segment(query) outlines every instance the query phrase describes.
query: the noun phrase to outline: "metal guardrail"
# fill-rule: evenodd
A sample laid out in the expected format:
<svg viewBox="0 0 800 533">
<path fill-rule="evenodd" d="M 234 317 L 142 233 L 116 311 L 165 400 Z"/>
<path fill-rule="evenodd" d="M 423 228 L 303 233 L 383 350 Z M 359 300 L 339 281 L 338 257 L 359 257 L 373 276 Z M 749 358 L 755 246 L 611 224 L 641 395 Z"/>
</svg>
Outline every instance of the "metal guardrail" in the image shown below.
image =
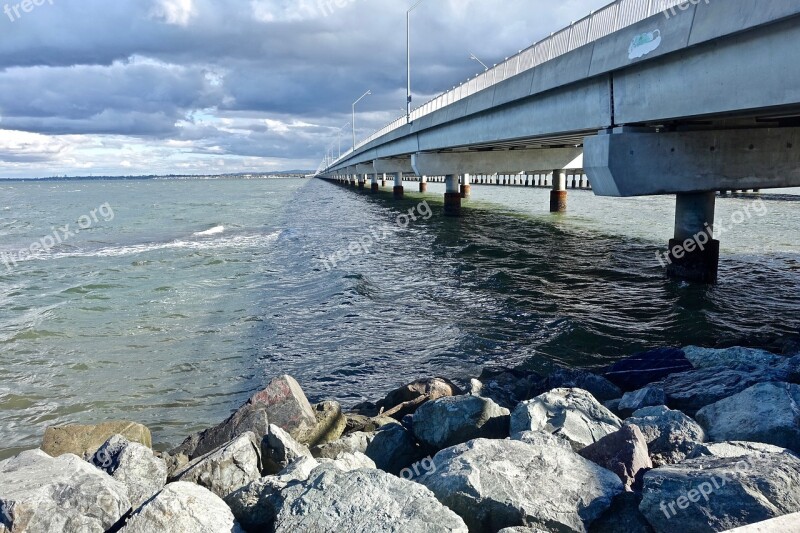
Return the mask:
<svg viewBox="0 0 800 533">
<path fill-rule="evenodd" d="M 590 14 L 586 17 L 536 43 L 485 72 L 481 73 L 411 111 L 410 122 L 414 121 L 512 77 L 534 68 L 544 63 L 634 24 L 649 17 L 689 2 L 689 0 L 618 0 Z M 407 124 L 408 118 L 405 114 L 371 135 L 346 152 L 329 166 L 334 165 L 365 145 Z"/>
</svg>

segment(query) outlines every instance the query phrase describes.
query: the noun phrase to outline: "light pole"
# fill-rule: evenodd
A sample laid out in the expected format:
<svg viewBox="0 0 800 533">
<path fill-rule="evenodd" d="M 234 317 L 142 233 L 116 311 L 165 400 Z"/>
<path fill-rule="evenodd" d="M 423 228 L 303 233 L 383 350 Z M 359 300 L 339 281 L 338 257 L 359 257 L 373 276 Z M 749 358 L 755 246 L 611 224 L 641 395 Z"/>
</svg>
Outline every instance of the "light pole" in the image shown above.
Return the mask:
<svg viewBox="0 0 800 533">
<path fill-rule="evenodd" d="M 470 59 L 474 60 L 481 64 L 485 69 L 485 71 L 489 71 L 489 67 L 485 64 L 477 57 L 473 54 L 471 52 L 470 57 Z"/>
<path fill-rule="evenodd" d="M 406 107 L 407 123 L 411 122 L 410 118 L 412 102 L 411 83 L 411 71 L 410 48 L 410 15 L 413 10 L 421 4 L 425 0 L 418 0 L 407 12 L 407 103 Z"/>
<path fill-rule="evenodd" d="M 339 158 L 341 158 L 341 134 L 343 129 L 350 125 L 350 122 L 349 122 L 343 126 L 339 129 L 337 134 L 338 142 L 338 148 Z"/>
<path fill-rule="evenodd" d="M 352 120 L 351 125 L 352 123 L 353 145 L 353 151 L 355 151 L 356 145 L 356 137 L 355 114 L 355 105 L 367 96 L 372 94 L 370 89 L 368 91 L 353 103 L 352 108 Z"/>
</svg>

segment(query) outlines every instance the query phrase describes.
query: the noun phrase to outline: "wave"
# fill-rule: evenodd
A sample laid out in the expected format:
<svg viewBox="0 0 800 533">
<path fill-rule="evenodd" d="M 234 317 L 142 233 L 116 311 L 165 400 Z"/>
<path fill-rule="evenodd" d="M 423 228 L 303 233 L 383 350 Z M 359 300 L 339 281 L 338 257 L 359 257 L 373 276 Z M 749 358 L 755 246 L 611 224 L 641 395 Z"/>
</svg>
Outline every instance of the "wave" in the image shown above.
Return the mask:
<svg viewBox="0 0 800 533">
<path fill-rule="evenodd" d="M 226 227 L 219 225 L 204 231 L 194 233 L 193 236 L 212 236 L 224 233 Z"/>
</svg>

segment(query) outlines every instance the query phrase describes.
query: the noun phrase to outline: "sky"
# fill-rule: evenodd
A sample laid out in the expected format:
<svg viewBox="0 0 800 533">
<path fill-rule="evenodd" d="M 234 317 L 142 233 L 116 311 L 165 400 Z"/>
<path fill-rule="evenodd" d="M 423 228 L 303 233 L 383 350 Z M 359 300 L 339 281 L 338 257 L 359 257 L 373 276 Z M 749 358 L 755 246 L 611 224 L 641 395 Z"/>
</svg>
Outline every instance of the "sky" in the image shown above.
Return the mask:
<svg viewBox="0 0 800 533">
<path fill-rule="evenodd" d="M 405 13 L 417 0 L 32 0 L 25 12 L 20 0 L 0 0 L 0 171 L 0 178 L 103 175 L 260 173 L 293 169 L 316 170 L 326 150 L 345 151 L 352 146 L 351 105 L 367 89 L 373 93 L 357 105 L 356 133 L 359 140 L 404 114 L 406 95 Z M 490 66 L 606 4 L 610 0 L 424 0 L 412 13 L 412 86 L 416 106 L 484 70 L 469 54 L 473 54 Z"/>
</svg>

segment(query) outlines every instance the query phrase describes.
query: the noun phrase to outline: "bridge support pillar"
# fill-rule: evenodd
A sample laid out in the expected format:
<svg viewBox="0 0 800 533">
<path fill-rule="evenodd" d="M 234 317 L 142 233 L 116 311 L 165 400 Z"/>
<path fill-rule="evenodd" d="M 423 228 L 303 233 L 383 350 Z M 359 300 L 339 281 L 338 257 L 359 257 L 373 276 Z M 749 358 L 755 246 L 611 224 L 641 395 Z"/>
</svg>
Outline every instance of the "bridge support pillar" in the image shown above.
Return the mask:
<svg viewBox="0 0 800 533">
<path fill-rule="evenodd" d="M 367 175 L 363 174 L 359 175 L 358 184 L 358 188 L 362 191 L 365 187 L 366 183 Z"/>
<path fill-rule="evenodd" d="M 470 174 L 464 174 L 461 178 L 461 182 L 460 193 L 462 198 L 469 198 L 471 195 Z"/>
<path fill-rule="evenodd" d="M 378 192 L 379 190 L 378 178 L 378 174 L 372 174 L 371 177 L 371 191 L 374 192 Z"/>
<path fill-rule="evenodd" d="M 459 179 L 457 175 L 448 174 L 445 179 L 446 189 L 444 200 L 444 212 L 445 216 L 460 216 L 461 212 L 461 194 L 459 190 Z"/>
<path fill-rule="evenodd" d="M 419 184 L 419 192 L 423 193 L 427 191 L 428 180 L 427 176 L 421 176 Z"/>
<path fill-rule="evenodd" d="M 669 241 L 669 251 L 663 255 L 659 254 L 659 261 L 666 264 L 668 277 L 704 283 L 713 283 L 717 281 L 720 246 L 719 240 L 713 239 L 716 193 L 712 191 L 697 193 L 681 193 L 677 194 L 674 239 Z"/>
<path fill-rule="evenodd" d="M 394 196 L 398 198 L 403 197 L 404 193 L 403 182 L 403 172 L 396 172 L 394 175 L 394 185 L 393 192 Z"/>
<path fill-rule="evenodd" d="M 553 171 L 553 189 L 551 192 L 550 207 L 550 211 L 556 213 L 565 212 L 567 208 L 567 190 L 566 171 L 558 169 Z"/>
</svg>

